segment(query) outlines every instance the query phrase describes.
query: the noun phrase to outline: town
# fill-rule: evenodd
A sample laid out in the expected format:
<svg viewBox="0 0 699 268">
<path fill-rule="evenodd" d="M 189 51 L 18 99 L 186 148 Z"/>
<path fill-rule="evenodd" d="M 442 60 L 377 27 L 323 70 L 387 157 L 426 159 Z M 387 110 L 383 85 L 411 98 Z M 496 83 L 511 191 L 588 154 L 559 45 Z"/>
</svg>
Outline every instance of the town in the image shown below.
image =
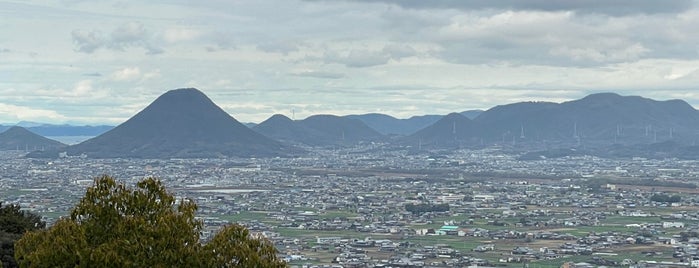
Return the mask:
<svg viewBox="0 0 699 268">
<path fill-rule="evenodd" d="M 205 240 L 222 225 L 233 223 L 243 224 L 256 234 L 271 240 L 291 267 L 635 267 L 699 267 L 699 201 L 698 193 L 699 161 L 657 160 L 640 158 L 614 159 L 581 156 L 523 161 L 516 155 L 498 147 L 479 150 L 418 151 L 413 148 L 386 147 L 381 144 L 365 144 L 349 148 L 308 148 L 311 154 L 298 158 L 153 159 L 92 159 L 80 156 L 51 159 L 30 159 L 21 151 L 1 151 L 0 202 L 19 204 L 22 208 L 41 215 L 49 224 L 66 215 L 97 176 L 107 174 L 130 184 L 148 176 L 158 177 L 177 198 L 194 199 L 199 206 L 198 215 L 206 227 L 201 236 Z"/>
</svg>

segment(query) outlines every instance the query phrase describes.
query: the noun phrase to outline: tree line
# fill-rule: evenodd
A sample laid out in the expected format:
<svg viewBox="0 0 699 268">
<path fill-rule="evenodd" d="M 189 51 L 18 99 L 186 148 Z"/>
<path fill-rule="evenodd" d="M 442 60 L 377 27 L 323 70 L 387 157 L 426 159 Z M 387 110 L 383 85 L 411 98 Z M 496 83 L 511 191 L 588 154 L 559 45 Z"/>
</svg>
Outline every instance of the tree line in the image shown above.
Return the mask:
<svg viewBox="0 0 699 268">
<path fill-rule="evenodd" d="M 405 207 L 406 210 L 414 214 L 420 214 L 428 212 L 444 212 L 449 211 L 450 207 L 449 208 L 449 204 L 433 204 L 421 203 L 419 204 L 406 204 Z"/>
<path fill-rule="evenodd" d="M 681 202 L 681 197 L 678 195 L 673 195 L 671 196 L 667 194 L 653 194 L 655 195 L 651 196 L 650 200 L 655 202 L 670 203 L 676 203 Z"/>
</svg>

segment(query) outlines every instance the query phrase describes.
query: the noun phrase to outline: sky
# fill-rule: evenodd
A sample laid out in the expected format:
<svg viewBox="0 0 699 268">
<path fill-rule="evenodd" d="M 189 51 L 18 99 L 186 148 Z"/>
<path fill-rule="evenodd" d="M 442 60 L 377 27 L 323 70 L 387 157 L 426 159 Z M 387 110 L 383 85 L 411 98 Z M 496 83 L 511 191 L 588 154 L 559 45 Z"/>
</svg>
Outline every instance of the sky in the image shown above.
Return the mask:
<svg viewBox="0 0 699 268">
<path fill-rule="evenodd" d="M 128 0 L 30 0 L 12 1 L 0 0 L 0 123 L 12 123 L 22 121 L 78 125 L 119 124 L 137 113 L 169 89 L 196 87 L 240 122 L 260 122 L 277 113 L 300 119 L 315 114 L 346 114 L 384 113 L 400 118 L 428 114 L 444 114 L 523 101 L 570 101 L 596 92 L 615 92 L 622 95 L 637 95 L 659 100 L 682 99 L 699 108 L 699 2 L 692 0 L 500 0 L 372 0 L 171 0 L 132 1 Z"/>
</svg>

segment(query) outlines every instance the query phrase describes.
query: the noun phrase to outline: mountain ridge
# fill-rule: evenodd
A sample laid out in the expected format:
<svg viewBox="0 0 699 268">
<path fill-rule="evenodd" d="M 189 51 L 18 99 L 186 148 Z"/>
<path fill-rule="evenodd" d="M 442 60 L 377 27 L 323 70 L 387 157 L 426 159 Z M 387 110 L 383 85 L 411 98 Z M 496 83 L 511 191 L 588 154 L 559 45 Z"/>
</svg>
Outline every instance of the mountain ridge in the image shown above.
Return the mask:
<svg viewBox="0 0 699 268">
<path fill-rule="evenodd" d="M 359 120 L 346 117 L 331 115 L 314 115 L 302 120 L 292 120 L 285 116 L 277 114 L 259 124 L 253 127 L 254 130 L 268 137 L 295 144 L 302 144 L 310 146 L 324 146 L 351 145 L 363 142 L 373 142 L 380 141 L 384 139 L 383 135 L 368 126 Z"/>
<path fill-rule="evenodd" d="M 125 122 L 100 136 L 67 148 L 70 154 L 85 152 L 94 157 L 104 150 L 95 146 L 101 138 L 111 140 L 110 145 L 118 157 L 133 157 L 140 151 L 140 157 L 209 157 L 290 155 L 282 152 L 300 152 L 291 145 L 312 146 L 346 146 L 364 143 L 372 143 L 417 146 L 424 149 L 475 148 L 498 146 L 525 152 L 561 148 L 585 148 L 585 151 L 606 150 L 606 155 L 625 155 L 664 148 L 665 156 L 678 152 L 688 155 L 687 149 L 677 149 L 699 141 L 699 112 L 685 101 L 676 99 L 659 101 L 639 96 L 624 96 L 614 93 L 596 93 L 574 100 L 557 103 L 553 102 L 530 101 L 498 105 L 484 111 L 477 110 L 451 113 L 444 116 L 435 115 L 419 116 L 403 119 L 376 113 L 342 116 L 324 114 L 314 115 L 302 120 L 293 120 L 277 113 L 264 121 L 251 127 L 243 125 L 196 89 L 179 89 L 166 92 L 143 110 Z M 397 129 L 395 122 L 406 122 L 418 119 L 423 121 L 424 128 L 387 135 L 389 129 Z M 165 156 L 148 151 L 159 146 L 171 148 Z M 672 147 L 650 146 L 669 141 Z M 128 143 L 129 139 L 140 140 L 141 144 L 137 146 Z M 195 91 L 183 98 L 175 96 L 187 91 Z M 156 137 L 174 137 L 172 133 L 178 134 L 176 139 L 159 139 Z M 199 104 L 189 108 L 192 99 Z M 220 148 L 239 148 L 233 151 Z M 89 150 L 77 150 L 77 148 L 92 148 Z M 204 142 L 213 141 L 216 146 Z M 162 106 L 163 98 L 168 105 Z M 413 129 L 416 121 L 411 121 Z M 377 130 L 383 124 L 384 129 Z"/>
</svg>

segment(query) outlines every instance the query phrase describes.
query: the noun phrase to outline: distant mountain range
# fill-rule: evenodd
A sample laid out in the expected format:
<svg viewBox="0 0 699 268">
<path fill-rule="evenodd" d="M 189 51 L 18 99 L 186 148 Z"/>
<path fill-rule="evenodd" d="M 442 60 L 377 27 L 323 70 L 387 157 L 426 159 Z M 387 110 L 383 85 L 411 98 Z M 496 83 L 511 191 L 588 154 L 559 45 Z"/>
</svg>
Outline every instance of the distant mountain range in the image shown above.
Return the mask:
<svg viewBox="0 0 699 268">
<path fill-rule="evenodd" d="M 345 117 L 358 120 L 384 135 L 409 135 L 419 130 L 432 124 L 444 116 L 442 115 L 432 115 L 414 116 L 407 119 L 398 119 L 388 115 L 376 113 L 369 113 L 371 114 L 355 115 L 349 115 Z"/>
<path fill-rule="evenodd" d="M 433 124 L 441 119 L 445 115 L 429 115 L 413 116 L 407 119 L 398 119 L 388 115 L 377 113 L 370 113 L 368 114 L 344 116 L 346 117 L 359 120 L 380 133 L 384 135 L 394 135 L 405 136 L 410 135 L 420 130 Z M 482 110 L 469 110 L 460 113 L 469 119 L 473 119 L 482 113 Z"/>
<path fill-rule="evenodd" d="M 105 125 L 89 126 L 78 126 L 63 124 L 64 125 L 47 124 L 27 122 L 21 122 L 15 125 L 0 125 L 0 132 L 4 131 L 14 126 L 21 126 L 32 132 L 46 137 L 47 136 L 97 136 L 111 130 L 114 126 Z"/>
<path fill-rule="evenodd" d="M 474 148 L 497 146 L 526 154 L 526 159 L 537 159 L 579 154 L 594 154 L 607 157 L 626 157 L 631 156 L 699 158 L 699 153 L 693 153 L 693 147 L 699 139 L 699 112 L 682 100 L 657 101 L 637 96 L 622 96 L 612 93 L 593 94 L 581 99 L 562 103 L 542 102 L 523 102 L 496 106 L 486 111 L 474 110 L 441 116 L 429 115 L 400 119 L 377 113 L 350 116 L 315 115 L 302 120 L 294 120 L 282 115 L 275 115 L 259 124 L 245 126 L 223 111 L 197 89 L 179 89 L 167 92 L 142 111 L 124 123 L 92 139 L 62 149 L 70 155 L 84 154 L 91 157 L 125 157 L 162 158 L 280 156 L 297 155 L 303 151 L 294 146 L 350 146 L 361 143 L 389 144 L 426 150 L 439 149 Z M 31 156 L 58 155 L 47 150 Z"/>
<path fill-rule="evenodd" d="M 480 130 L 472 120 L 460 113 L 452 113 L 443 117 L 432 125 L 428 126 L 405 138 L 399 139 L 401 143 L 422 148 L 459 148 L 475 144 L 475 140 L 478 136 L 477 134 Z"/>
<path fill-rule="evenodd" d="M 487 142 L 510 141 L 532 144 L 539 143 L 560 144 L 579 144 L 596 145 L 654 143 L 665 141 L 674 141 L 682 143 L 694 143 L 699 137 L 699 112 L 682 100 L 658 101 L 636 96 L 622 96 L 612 93 L 592 94 L 582 99 L 562 103 L 528 102 L 497 106 L 483 113 L 474 120 L 482 130 L 477 134 Z"/>
<path fill-rule="evenodd" d="M 384 140 L 384 136 L 380 133 L 366 125 L 362 121 L 348 117 L 342 117 L 331 115 L 315 115 L 302 120 L 294 121 L 285 116 L 277 114 L 273 116 L 261 123 L 253 127 L 254 130 L 264 135 L 274 139 L 295 144 L 301 144 L 312 146 L 350 145 L 362 142 L 376 142 Z"/>
</svg>

